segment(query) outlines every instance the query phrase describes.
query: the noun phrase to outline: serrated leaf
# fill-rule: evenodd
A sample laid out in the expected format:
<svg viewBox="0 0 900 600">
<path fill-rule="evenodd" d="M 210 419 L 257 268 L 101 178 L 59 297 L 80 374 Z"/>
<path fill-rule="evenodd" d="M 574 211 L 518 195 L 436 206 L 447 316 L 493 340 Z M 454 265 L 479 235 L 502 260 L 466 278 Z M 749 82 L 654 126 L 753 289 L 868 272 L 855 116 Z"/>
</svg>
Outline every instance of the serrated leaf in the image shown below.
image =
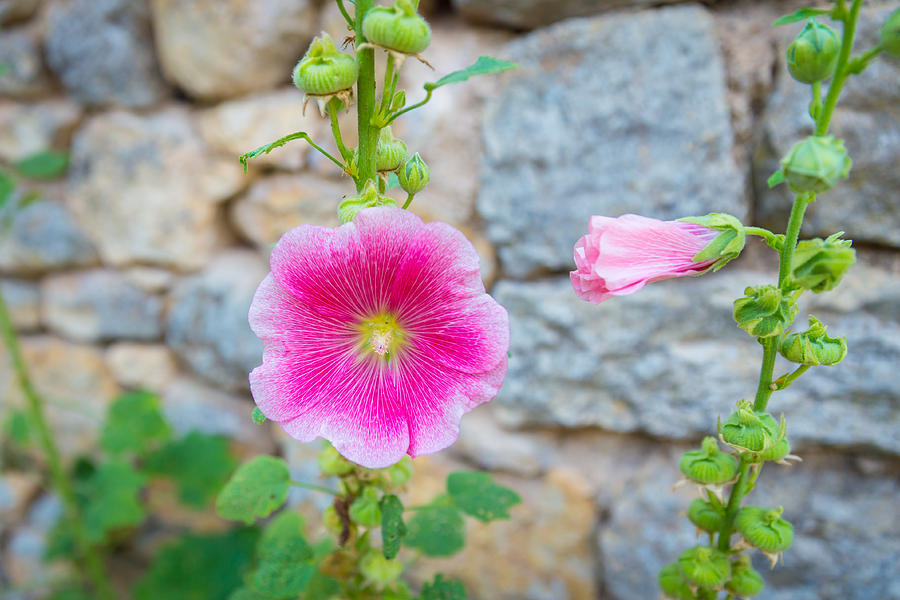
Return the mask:
<svg viewBox="0 0 900 600">
<path fill-rule="evenodd" d="M 305 132 L 295 132 L 272 142 L 259 147 L 240 156 L 239 160 L 242 165 L 245 172 L 248 170 L 248 161 L 261 155 L 267 154 L 277 148 L 284 146 L 289 142 L 298 139 L 303 139 L 310 140 L 309 135 Z"/>
<path fill-rule="evenodd" d="M 496 484 L 490 474 L 482 472 L 456 472 L 449 475 L 447 481 L 447 488 L 456 506 L 465 513 L 484 522 L 500 519 L 509 519 L 508 509 L 522 501 L 519 495 L 509 488 Z"/>
<path fill-rule="evenodd" d="M 100 444 L 103 449 L 114 455 L 129 452 L 141 454 L 147 451 L 153 446 L 169 440 L 172 432 L 162 413 L 160 402 L 156 395 L 146 392 L 133 392 L 119 396 L 109 408 L 100 437 Z"/>
<path fill-rule="evenodd" d="M 401 544 L 401 540 L 407 533 L 407 528 L 402 517 L 403 509 L 403 505 L 397 496 L 393 495 L 388 495 L 381 499 L 381 505 L 382 519 L 381 523 L 382 543 L 382 552 L 384 557 L 388 559 L 392 559 L 396 557 L 399 551 Z"/>
<path fill-rule="evenodd" d="M 135 470 L 132 465 L 119 461 L 112 461 L 100 465 L 94 473 L 84 482 L 80 484 L 80 491 L 86 499 L 82 517 L 85 530 L 90 541 L 95 543 L 103 540 L 108 532 L 116 529 L 136 526 L 142 522 L 147 513 L 139 501 L 139 494 L 147 479 Z"/>
<path fill-rule="evenodd" d="M 783 16 L 773 22 L 772 26 L 779 26 L 805 20 L 812 17 L 831 14 L 831 10 L 827 9 L 821 9 L 808 7 L 806 8 L 802 8 L 791 14 Z"/>
<path fill-rule="evenodd" d="M 313 553 L 303 534 L 303 518 L 296 512 L 288 511 L 280 514 L 269 523 L 264 531 L 257 547 L 258 566 L 250 581 L 253 590 L 279 598 L 293 598 L 306 588 L 316 568 L 312 563 Z"/>
<path fill-rule="evenodd" d="M 785 177 L 784 173 L 782 169 L 779 169 L 773 173 L 767 180 L 768 187 L 771 189 L 785 181 Z"/>
<path fill-rule="evenodd" d="M 68 154 L 64 152 L 60 152 L 48 150 L 35 153 L 15 163 L 15 167 L 21 175 L 30 179 L 43 180 L 50 180 L 58 178 L 64 174 L 68 167 Z"/>
<path fill-rule="evenodd" d="M 248 525 L 252 524 L 256 519 L 266 517 L 284 504 L 290 487 L 290 473 L 287 465 L 283 459 L 265 455 L 260 455 L 241 465 L 234 473 L 217 497 L 216 508 L 219 515 L 226 519 L 243 521 Z"/>
<path fill-rule="evenodd" d="M 187 535 L 157 553 L 148 571 L 136 584 L 133 591 L 136 600 L 227 600 L 231 594 L 242 586 L 242 577 L 252 562 L 254 547 L 259 535 L 255 529 L 238 529 L 222 535 L 208 536 Z"/>
<path fill-rule="evenodd" d="M 463 82 L 474 76 L 486 74 L 499 73 L 513 68 L 517 68 L 519 64 L 488 56 L 479 56 L 475 63 L 464 69 L 453 72 L 443 77 L 435 82 L 429 82 L 424 85 L 425 89 L 430 91 L 442 86 L 453 83 Z"/>
<path fill-rule="evenodd" d="M 181 439 L 170 442 L 148 455 L 144 467 L 147 472 L 172 478 L 178 487 L 181 500 L 187 504 L 196 507 L 205 507 L 209 501 L 223 486 L 234 468 L 236 461 L 229 450 L 227 438 L 205 434 L 194 431 Z"/>
<path fill-rule="evenodd" d="M 426 583 L 423 588 L 421 596 L 421 600 L 466 600 L 467 598 L 465 587 L 461 582 L 455 579 L 444 579 L 443 574 L 437 574 L 432 582 Z"/>
<path fill-rule="evenodd" d="M 254 422 L 259 425 L 265 423 L 267 419 L 259 408 L 260 407 L 254 407 L 251 417 Z"/>
<path fill-rule="evenodd" d="M 451 504 L 440 499 L 434 503 L 418 509 L 407 525 L 408 533 L 402 542 L 407 546 L 420 549 L 426 556 L 450 556 L 461 550 L 465 543 L 464 522 L 458 508 Z"/>
</svg>

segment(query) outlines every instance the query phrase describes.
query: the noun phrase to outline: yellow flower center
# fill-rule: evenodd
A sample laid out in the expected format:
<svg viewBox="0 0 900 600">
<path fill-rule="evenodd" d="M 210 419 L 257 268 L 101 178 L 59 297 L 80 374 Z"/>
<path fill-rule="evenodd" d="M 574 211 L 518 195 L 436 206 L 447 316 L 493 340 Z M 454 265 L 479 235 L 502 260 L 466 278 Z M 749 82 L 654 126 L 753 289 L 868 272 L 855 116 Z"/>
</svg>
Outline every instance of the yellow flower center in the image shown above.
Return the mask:
<svg viewBox="0 0 900 600">
<path fill-rule="evenodd" d="M 405 335 L 394 317 L 388 314 L 382 314 L 361 322 L 360 327 L 362 349 L 372 352 L 387 359 L 397 351 L 405 342 Z"/>
</svg>

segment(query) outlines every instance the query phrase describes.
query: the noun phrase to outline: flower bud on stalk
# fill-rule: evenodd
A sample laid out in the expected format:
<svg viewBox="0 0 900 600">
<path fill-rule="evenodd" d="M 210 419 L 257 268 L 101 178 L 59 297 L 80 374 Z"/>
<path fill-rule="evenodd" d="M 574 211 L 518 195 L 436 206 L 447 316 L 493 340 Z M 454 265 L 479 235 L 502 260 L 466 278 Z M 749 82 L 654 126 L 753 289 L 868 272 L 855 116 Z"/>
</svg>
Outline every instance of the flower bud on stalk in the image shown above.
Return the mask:
<svg viewBox="0 0 900 600">
<path fill-rule="evenodd" d="M 900 57 L 900 8 L 897 8 L 888 18 L 883 25 L 880 34 L 880 44 L 883 50 L 890 55 L 896 57 Z"/>
<path fill-rule="evenodd" d="M 773 567 L 781 552 L 789 548 L 793 540 L 793 526 L 781 517 L 784 508 L 772 510 L 754 506 L 746 506 L 739 510 L 735 519 L 735 526 L 746 542 L 762 551 L 772 561 Z"/>
<path fill-rule="evenodd" d="M 381 129 L 377 142 L 376 151 L 376 171 L 392 171 L 397 169 L 406 157 L 408 152 L 406 144 L 401 139 L 394 138 L 390 125 Z"/>
<path fill-rule="evenodd" d="M 836 139 L 832 136 L 810 136 L 794 145 L 787 155 L 781 161 L 785 179 L 795 193 L 812 192 L 825 192 L 835 185 L 839 179 L 847 177 L 853 163 L 847 153 L 843 140 Z"/>
<path fill-rule="evenodd" d="M 851 248 L 852 241 L 840 239 L 842 231 L 830 236 L 824 240 L 818 238 L 811 240 L 804 240 L 799 242 L 792 258 L 791 265 L 791 280 L 794 285 L 819 293 L 831 290 L 838 286 L 844 274 L 855 262 L 855 250 Z"/>
<path fill-rule="evenodd" d="M 417 152 L 398 169 L 398 178 L 401 188 L 406 192 L 410 194 L 415 194 L 421 191 L 426 187 L 430 180 L 430 171 L 427 165 Z"/>
<path fill-rule="evenodd" d="M 696 597 L 690 586 L 681 574 L 677 563 L 670 563 L 662 568 L 658 576 L 658 582 L 661 590 L 665 598 L 669 598 L 675 600 L 695 600 Z"/>
<path fill-rule="evenodd" d="M 318 457 L 318 465 L 322 473 L 327 476 L 339 476 L 348 474 L 354 470 L 354 464 L 343 457 L 338 452 L 331 444 L 327 444 Z"/>
<path fill-rule="evenodd" d="M 712 269 L 715 272 L 740 255 L 745 246 L 746 238 L 745 228 L 741 221 L 732 215 L 725 213 L 711 213 L 701 217 L 688 217 L 679 219 L 679 221 L 697 224 L 721 232 L 711 242 L 691 259 L 695 262 L 716 261 Z"/>
<path fill-rule="evenodd" d="M 323 31 L 320 36 L 314 39 L 307 52 L 294 68 L 292 78 L 295 86 L 305 92 L 307 96 L 316 98 L 320 111 L 324 116 L 324 108 L 332 97 L 337 97 L 348 107 L 352 98 L 352 87 L 355 83 L 358 75 L 358 65 L 355 57 L 340 52 L 331 37 Z"/>
<path fill-rule="evenodd" d="M 780 335 L 796 316 L 798 309 L 793 299 L 789 297 L 784 297 L 780 289 L 770 285 L 750 287 L 745 288 L 745 298 L 737 299 L 734 303 L 733 317 L 739 327 L 751 335 L 760 338 L 770 337 Z"/>
<path fill-rule="evenodd" d="M 810 19 L 804 28 L 788 48 L 786 53 L 788 70 L 795 79 L 804 83 L 811 84 L 831 77 L 835 71 L 841 44 L 840 36 L 832 29 L 826 25 L 820 24 L 814 19 Z"/>
<path fill-rule="evenodd" d="M 757 453 L 768 451 L 777 445 L 784 437 L 784 425 L 779 423 L 768 413 L 754 411 L 751 401 L 741 400 L 738 404 L 737 408 L 719 428 L 722 440 L 729 445 L 739 450 Z"/>
<path fill-rule="evenodd" d="M 382 515 L 378 499 L 378 491 L 373 487 L 366 487 L 361 495 L 354 500 L 349 509 L 349 515 L 352 521 L 360 525 L 367 527 L 375 527 L 381 525 Z"/>
<path fill-rule="evenodd" d="M 720 451 L 715 438 L 708 437 L 704 439 L 700 450 L 685 452 L 680 460 L 679 467 L 683 474 L 690 480 L 703 485 L 720 485 L 733 479 L 737 472 L 737 462 L 734 456 Z"/>
<path fill-rule="evenodd" d="M 732 564 L 732 576 L 725 586 L 725 591 L 739 598 L 749 598 L 760 594 L 764 587 L 764 583 L 761 576 L 751 565 L 750 557 L 746 555 L 741 555 L 737 561 Z"/>
<path fill-rule="evenodd" d="M 707 546 L 697 546 L 687 550 L 680 555 L 677 563 L 680 571 L 684 578 L 690 583 L 708 588 L 721 588 L 731 576 L 731 564 L 726 553 Z"/>
<path fill-rule="evenodd" d="M 847 353 L 847 347 L 846 338 L 828 338 L 826 326 L 813 316 L 809 315 L 809 329 L 801 333 L 792 333 L 785 336 L 780 345 L 779 350 L 782 355 L 789 360 L 799 364 L 815 366 L 822 365 L 833 365 L 841 362 Z"/>
<path fill-rule="evenodd" d="M 340 203 L 338 210 L 338 215 L 341 222 L 346 223 L 352 220 L 358 212 L 365 208 L 380 206 L 396 205 L 396 201 L 389 197 L 379 194 L 375 183 L 371 180 L 369 180 L 362 191 L 358 195 L 349 197 Z"/>
<path fill-rule="evenodd" d="M 697 498 L 690 503 L 687 514 L 690 521 L 700 530 L 712 533 L 720 531 L 724 522 L 724 515 L 709 502 L 699 498 Z"/>
<path fill-rule="evenodd" d="M 392 7 L 377 7 L 368 11 L 363 22 L 363 34 L 369 42 L 387 49 L 404 54 L 418 54 L 427 48 L 431 40 L 431 31 L 426 21 L 418 15 L 410 0 L 397 0 Z"/>
</svg>

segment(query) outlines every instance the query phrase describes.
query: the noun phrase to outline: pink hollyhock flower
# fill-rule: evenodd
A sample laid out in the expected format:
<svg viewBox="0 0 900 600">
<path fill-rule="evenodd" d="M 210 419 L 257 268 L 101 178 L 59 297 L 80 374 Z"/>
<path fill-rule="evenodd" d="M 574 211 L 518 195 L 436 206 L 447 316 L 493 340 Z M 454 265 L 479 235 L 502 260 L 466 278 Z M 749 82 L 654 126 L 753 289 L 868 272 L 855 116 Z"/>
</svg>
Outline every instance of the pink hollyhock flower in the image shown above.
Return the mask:
<svg viewBox="0 0 900 600">
<path fill-rule="evenodd" d="M 669 278 L 700 274 L 713 266 L 718 259 L 696 262 L 691 259 L 722 232 L 700 225 L 676 221 L 663 221 L 632 214 L 628 214 L 615 218 L 592 216 L 589 223 L 589 233 L 576 243 L 574 256 L 577 269 L 569 274 L 577 296 L 596 305 L 613 296 L 629 295 L 639 290 L 647 283 Z"/>
<path fill-rule="evenodd" d="M 249 311 L 250 326 L 264 342 L 263 364 L 250 373 L 251 392 L 262 413 L 299 441 L 327 438 L 346 458 L 371 469 L 392 465 L 406 454 L 413 456 L 437 452 L 456 441 L 462 414 L 496 396 L 506 375 L 509 331 L 507 311 L 486 293 L 480 276 L 478 254 L 462 233 L 443 223 L 424 223 L 412 213 L 393 206 L 361 210 L 353 221 L 336 228 L 304 225 L 285 233 L 271 254 L 271 274 L 260 284 Z"/>
</svg>

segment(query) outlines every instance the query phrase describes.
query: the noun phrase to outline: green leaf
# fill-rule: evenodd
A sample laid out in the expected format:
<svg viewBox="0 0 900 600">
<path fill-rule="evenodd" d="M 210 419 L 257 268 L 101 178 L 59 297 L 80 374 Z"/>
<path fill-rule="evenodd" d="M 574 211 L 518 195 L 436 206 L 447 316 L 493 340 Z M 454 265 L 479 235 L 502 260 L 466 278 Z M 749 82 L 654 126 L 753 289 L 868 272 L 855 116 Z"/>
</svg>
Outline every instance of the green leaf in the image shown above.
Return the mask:
<svg viewBox="0 0 900 600">
<path fill-rule="evenodd" d="M 806 8 L 802 8 L 791 14 L 783 16 L 773 22 L 772 26 L 779 26 L 805 20 L 805 19 L 821 15 L 829 15 L 832 11 L 829 9 L 821 9 L 808 7 Z"/>
<path fill-rule="evenodd" d="M 67 153 L 48 150 L 35 153 L 15 163 L 15 167 L 21 175 L 30 179 L 43 180 L 50 180 L 59 178 L 67 170 L 69 161 Z"/>
<path fill-rule="evenodd" d="M 767 183 L 770 189 L 784 182 L 786 178 L 782 169 L 778 169 L 768 178 Z"/>
<path fill-rule="evenodd" d="M 453 72 L 443 77 L 435 82 L 426 83 L 424 87 L 429 91 L 448 84 L 466 81 L 471 77 L 486 74 L 497 73 L 518 67 L 518 64 L 488 56 L 480 56 L 474 63 L 465 69 Z"/>
<path fill-rule="evenodd" d="M 281 147 L 293 140 L 300 139 L 305 139 L 311 142 L 309 135 L 305 132 L 295 132 L 272 142 L 259 147 L 254 150 L 244 154 L 238 158 L 241 163 L 245 172 L 248 170 L 248 160 L 258 157 L 258 156 L 270 153 L 274 149 Z"/>
<path fill-rule="evenodd" d="M 420 508 L 408 524 L 408 533 L 403 542 L 408 546 L 420 549 L 427 556 L 450 556 L 461 550 L 465 544 L 464 525 L 463 519 L 457 507 L 447 502 L 445 497 L 440 499 L 430 505 Z"/>
<path fill-rule="evenodd" d="M 12 178 L 4 173 L 0 172 L 0 211 L 3 211 L 8 204 L 10 198 L 16 186 Z"/>
<path fill-rule="evenodd" d="M 15 409 L 8 412 L 3 424 L 3 431 L 5 438 L 17 445 L 22 446 L 28 443 L 31 436 L 31 426 L 27 414 L 22 410 Z"/>
<path fill-rule="evenodd" d="M 248 525 L 252 524 L 256 519 L 266 517 L 284 504 L 290 487 L 290 475 L 288 467 L 283 459 L 265 455 L 260 455 L 241 465 L 234 473 L 217 498 L 216 509 L 219 515 L 226 519 L 243 521 Z"/>
<path fill-rule="evenodd" d="M 437 574 L 432 582 L 426 583 L 423 588 L 421 596 L 421 600 L 467 600 L 467 594 L 464 585 L 459 581 L 455 579 L 444 579 L 443 574 Z"/>
<path fill-rule="evenodd" d="M 172 478 L 178 486 L 181 500 L 189 505 L 200 508 L 205 507 L 209 501 L 223 486 L 234 467 L 236 462 L 229 449 L 227 438 L 203 434 L 195 431 L 181 439 L 170 442 L 148 455 L 144 466 L 147 472 Z"/>
<path fill-rule="evenodd" d="M 266 418 L 258 407 L 254 407 L 252 414 L 252 419 L 256 424 L 260 425 L 266 422 Z"/>
<path fill-rule="evenodd" d="M 261 593 L 254 590 L 251 588 L 245 587 L 237 590 L 228 597 L 228 600 L 277 600 L 276 598 L 270 595 Z"/>
<path fill-rule="evenodd" d="M 114 455 L 129 452 L 139 454 L 145 453 L 154 445 L 168 441 L 171 436 L 171 431 L 162 413 L 159 398 L 154 394 L 147 392 L 133 392 L 119 396 L 109 408 L 100 437 L 100 444 L 103 449 Z"/>
<path fill-rule="evenodd" d="M 381 523 L 382 543 L 382 551 L 385 558 L 392 559 L 396 557 L 399 551 L 401 544 L 401 540 L 407 533 L 407 528 L 402 517 L 403 505 L 396 495 L 388 495 L 381 499 L 381 506 L 382 518 Z"/>
<path fill-rule="evenodd" d="M 109 531 L 121 528 L 138 526 L 144 519 L 147 513 L 139 501 L 139 494 L 146 482 L 146 478 L 135 470 L 130 464 L 118 461 L 112 461 L 99 466 L 86 482 L 82 483 L 79 490 L 87 498 L 83 511 L 82 518 L 87 535 L 91 542 L 101 542 Z"/>
<path fill-rule="evenodd" d="M 487 523 L 497 519 L 509 519 L 508 509 L 522 501 L 519 495 L 509 488 L 496 484 L 488 473 L 480 472 L 456 472 L 449 475 L 447 481 L 447 489 L 457 507 L 467 514 Z"/>
<path fill-rule="evenodd" d="M 312 563 L 313 551 L 305 539 L 303 532 L 304 523 L 302 517 L 296 512 L 288 511 L 280 514 L 269 523 L 264 531 L 257 547 L 258 567 L 252 577 L 251 586 L 255 591 L 281 598 L 293 598 L 306 588 L 317 568 Z"/>
<path fill-rule="evenodd" d="M 303 596 L 305 600 L 330 600 L 336 596 L 341 592 L 341 587 L 339 582 L 335 579 L 329 576 L 323 574 L 317 569 L 315 569 Z"/>
<path fill-rule="evenodd" d="M 187 535 L 158 552 L 148 571 L 136 584 L 133 591 L 136 600 L 227 600 L 231 594 L 242 586 L 243 576 L 252 562 L 254 549 L 258 536 L 257 530 L 247 528 L 235 530 L 222 535 L 206 536 Z"/>
</svg>

